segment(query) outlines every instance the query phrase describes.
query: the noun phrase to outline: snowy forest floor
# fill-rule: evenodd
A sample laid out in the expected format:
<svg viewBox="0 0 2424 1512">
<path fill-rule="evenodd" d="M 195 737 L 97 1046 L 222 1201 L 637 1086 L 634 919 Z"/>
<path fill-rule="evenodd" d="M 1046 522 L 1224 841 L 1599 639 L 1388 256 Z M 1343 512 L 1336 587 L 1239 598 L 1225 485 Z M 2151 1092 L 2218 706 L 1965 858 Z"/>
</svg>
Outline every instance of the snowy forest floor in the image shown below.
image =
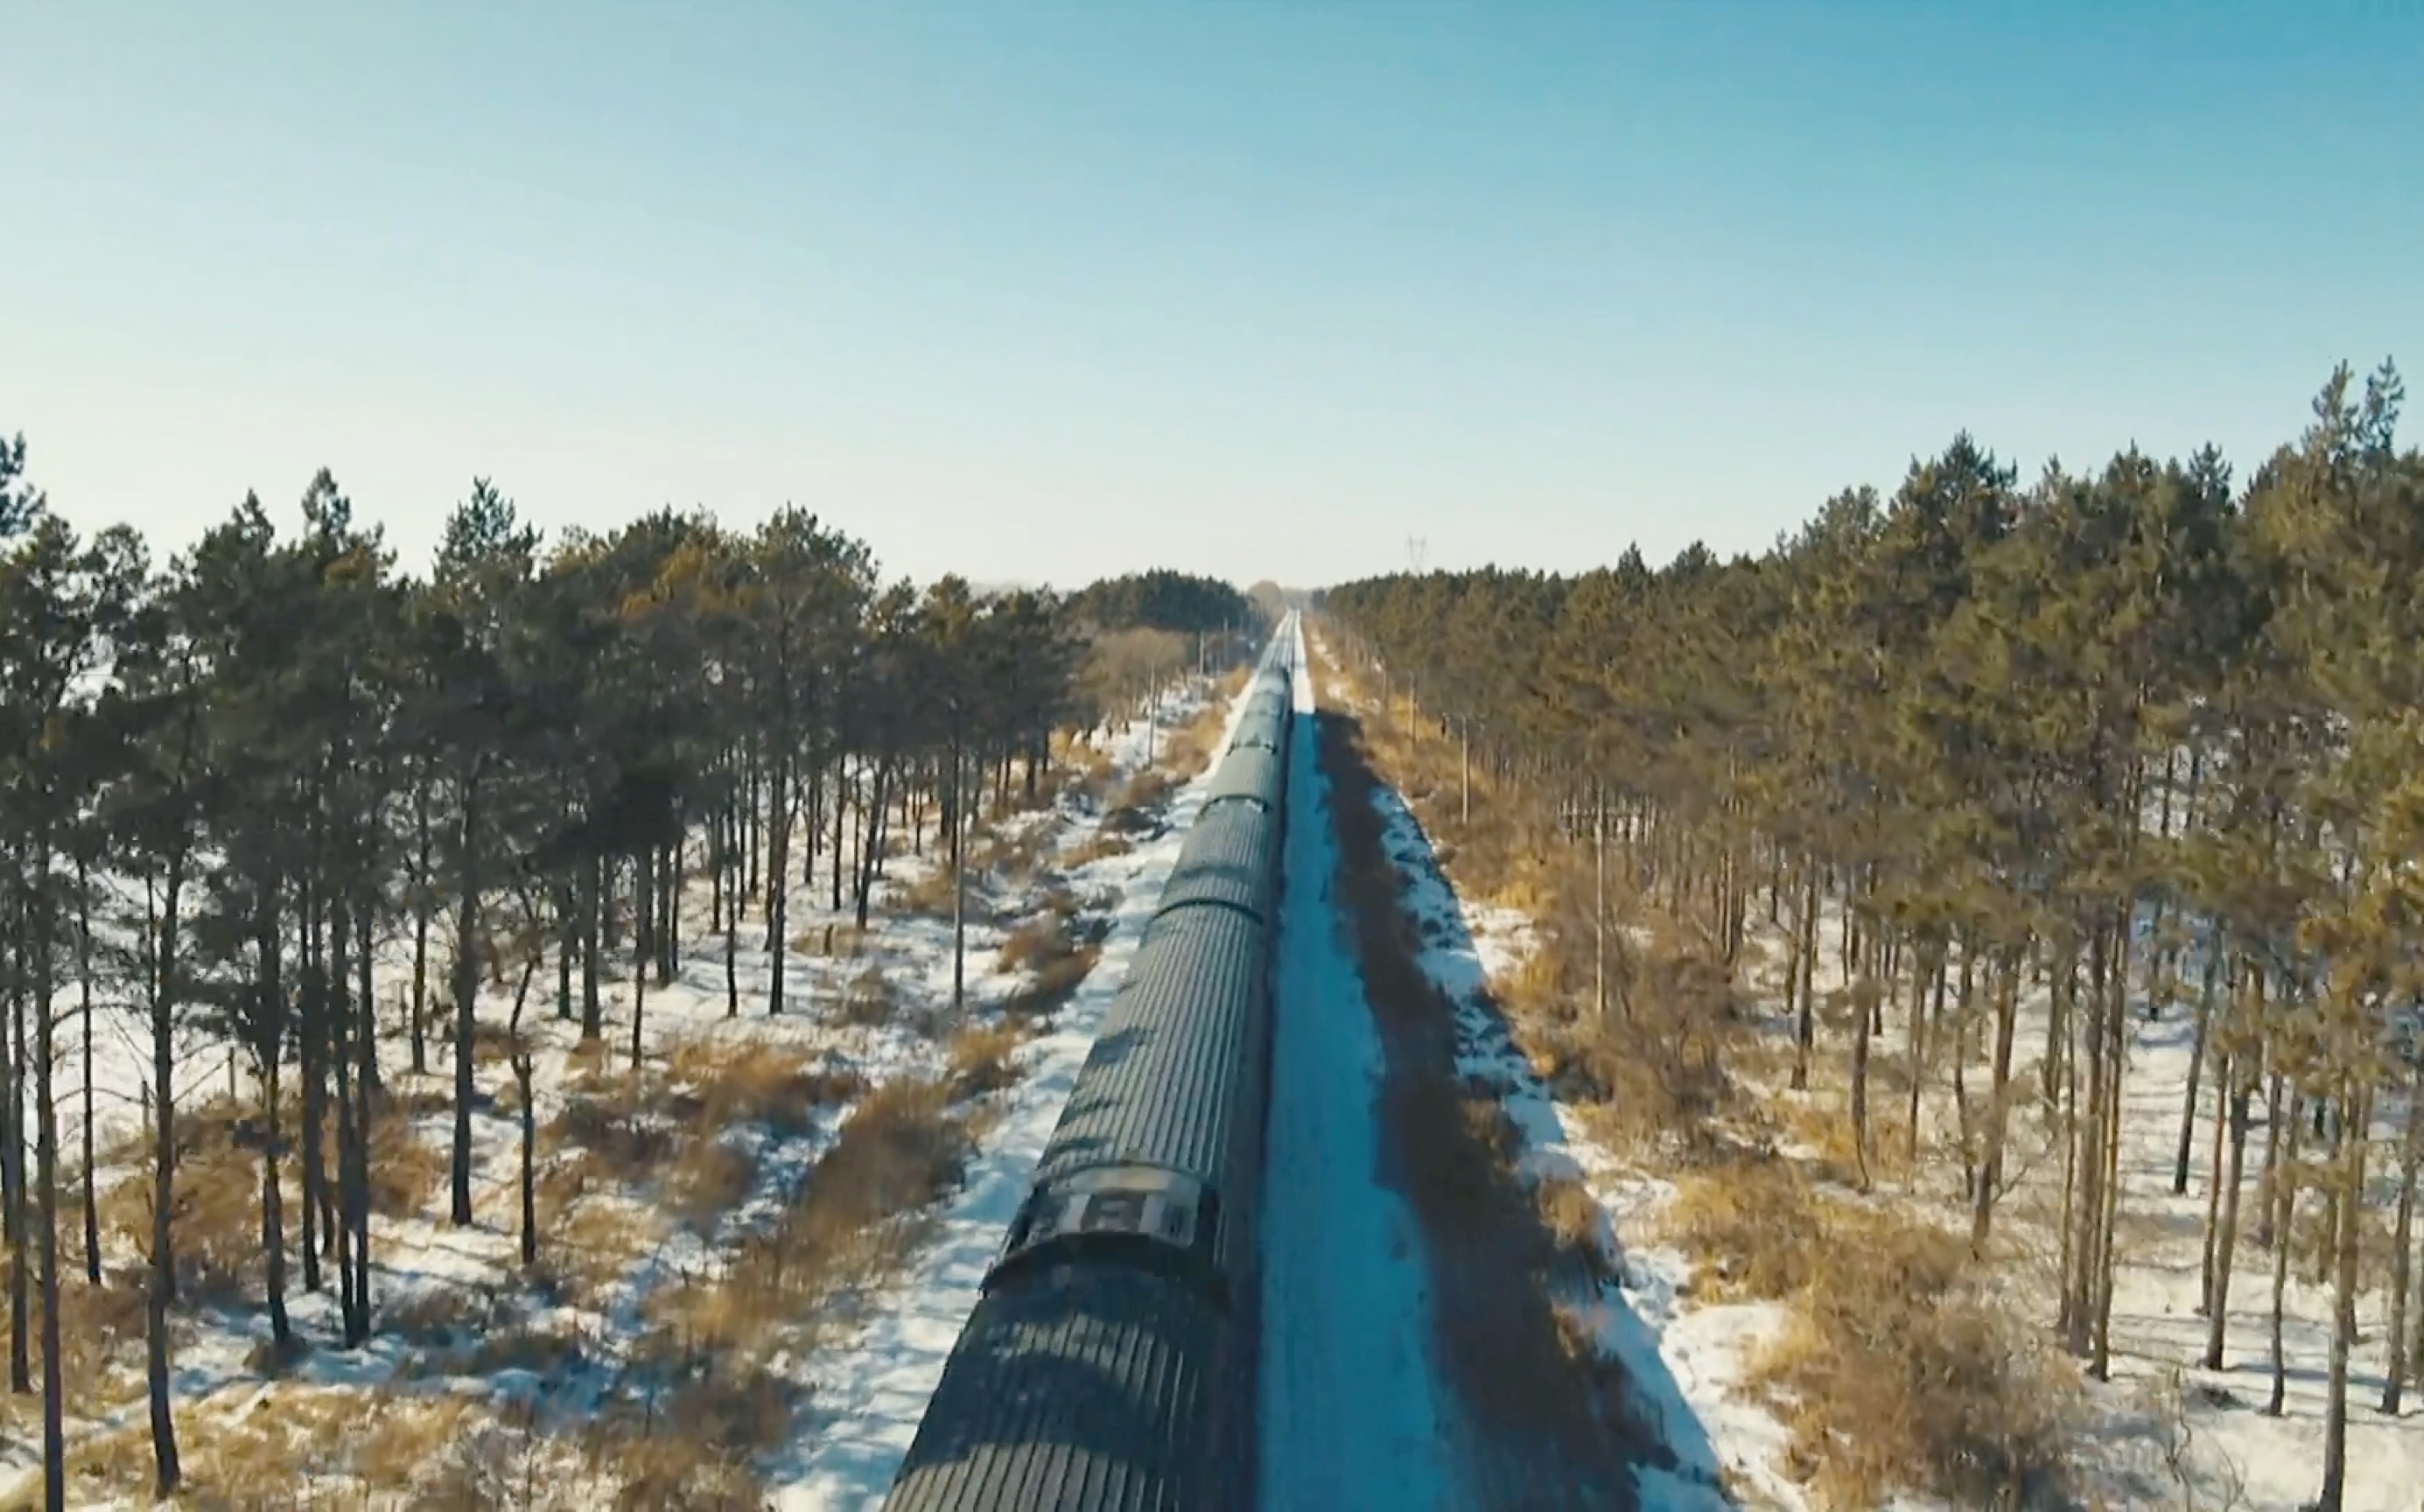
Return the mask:
<svg viewBox="0 0 2424 1512">
<path fill-rule="evenodd" d="M 2042 988 L 2024 998 L 2014 1061 L 2009 1185 L 1985 1264 L 1969 1264 L 1962 1170 L 1944 1045 L 1926 1051 L 1917 1159 L 1905 1158 L 1911 1062 L 1899 1032 L 1876 1040 L 1871 1068 L 1872 1183 L 1859 1190 L 1850 1132 L 1848 1028 L 1822 1028 L 1807 1091 L 1790 1090 L 1792 1029 L 1783 1009 L 1781 932 L 1756 917 L 1746 965 L 1730 983 L 1694 954 L 1691 926 L 1620 890 L 1619 917 L 1640 991 L 1726 1010 L 1673 1018 L 1661 1053 L 1612 1067 L 1587 1029 L 1589 983 L 1572 980 L 1571 947 L 1588 953 L 1589 871 L 1550 838 L 1493 832 L 1485 779 L 1476 779 L 1474 824 L 1459 820 L 1458 748 L 1433 725 L 1409 735 L 1402 696 L 1384 705 L 1370 678 L 1328 661 L 1322 699 L 1356 713 L 1384 787 L 1376 793 L 1430 974 L 1459 1003 L 1462 1068 L 1473 1086 L 1495 1089 L 1523 1142 L 1514 1157 L 1553 1222 L 1604 1250 L 1604 1285 L 1570 1284 L 1560 1301 L 1578 1345 L 1618 1366 L 1668 1455 L 1635 1472 L 1639 1504 L 1657 1512 L 1718 1508 L 1963 1507 L 1984 1504 L 1947 1485 L 1944 1459 L 2043 1456 L 2055 1470 L 2033 1483 L 2038 1505 L 2290 1512 L 2312 1500 L 2320 1479 L 2331 1294 L 2302 1237 L 2285 1299 L 2286 1410 L 2268 1417 L 2271 1253 L 2241 1238 L 2221 1372 L 2197 1369 L 2208 1325 L 2197 1310 L 2213 1088 L 2202 1090 L 2193 1179 L 2184 1197 L 2170 1192 L 2192 1046 L 2186 1008 L 2152 1019 L 2134 1002 L 2126 1078 L 2111 1381 L 2094 1382 L 2057 1347 L 2052 1332 L 2064 1131 L 2034 1095 L 2049 1014 Z M 2380 1414 L 2388 1240 L 2370 1245 L 2351 1394 L 2349 1512 L 2417 1512 L 2424 1500 L 2424 1407 Z M 1822 1017 L 1851 1021 L 1829 919 L 1817 969 Z M 1969 1066 L 1973 1098 L 1988 1078 L 1984 1059 Z M 2260 1105 L 2249 1161 L 2263 1148 Z"/>
<path fill-rule="evenodd" d="M 890 856 L 864 934 L 819 881 L 790 877 L 783 1014 L 770 1017 L 764 911 L 752 908 L 740 931 L 738 1014 L 728 1014 L 723 936 L 708 932 L 709 883 L 687 881 L 679 970 L 646 991 L 639 1069 L 632 1066 L 629 963 L 607 979 L 603 1040 L 585 1044 L 556 1011 L 553 960 L 529 984 L 538 1261 L 520 1262 L 520 1106 L 503 1032 L 514 984 L 484 982 L 474 1058 L 473 1224 L 447 1223 L 454 1071 L 443 1028 L 432 1026 L 425 1072 L 410 1071 L 402 1011 L 410 979 L 409 941 L 383 940 L 376 961 L 385 1092 L 373 1138 L 372 1338 L 343 1348 L 334 1287 L 303 1289 L 298 1161 L 282 1162 L 294 1350 L 280 1358 L 264 1311 L 257 1087 L 217 1043 L 192 1033 L 182 1043 L 172 1394 L 189 1506 L 253 1508 L 872 1506 L 879 1503 L 1178 845 L 1236 677 L 1192 685 L 1096 747 L 1074 747 L 1040 805 L 987 814 L 970 845 L 966 1014 L 952 1014 L 949 875 L 933 854 Z M 84 1281 L 79 1170 L 63 1170 L 60 1235 L 72 1505 L 147 1505 L 153 1464 L 144 1391 L 143 1281 L 149 1232 L 148 1033 L 138 1014 L 104 997 L 93 1013 L 102 1282 Z M 39 1396 L 0 1395 L 0 1508 L 40 1504 Z M 81 1112 L 80 1045 L 61 1070 L 63 1150 Z M 442 920 L 431 947 L 433 977 L 453 955 Z"/>
</svg>

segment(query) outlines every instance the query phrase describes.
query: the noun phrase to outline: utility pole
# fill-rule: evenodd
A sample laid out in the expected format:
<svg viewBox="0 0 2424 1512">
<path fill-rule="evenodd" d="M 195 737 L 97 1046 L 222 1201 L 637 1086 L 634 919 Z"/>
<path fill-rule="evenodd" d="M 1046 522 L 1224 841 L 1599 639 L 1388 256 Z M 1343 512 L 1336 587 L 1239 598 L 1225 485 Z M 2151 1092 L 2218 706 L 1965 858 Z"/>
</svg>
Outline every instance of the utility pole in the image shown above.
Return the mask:
<svg viewBox="0 0 2424 1512">
<path fill-rule="evenodd" d="M 1457 719 L 1460 741 L 1460 826 L 1470 829 L 1470 716 L 1460 714 Z"/>
<path fill-rule="evenodd" d="M 1598 1018 L 1603 1023 L 1607 1017 L 1609 1002 L 1606 976 L 1606 955 L 1604 936 L 1606 926 L 1605 872 L 1605 810 L 1603 791 L 1594 785 L 1593 793 L 1594 816 L 1594 860 L 1595 892 L 1594 914 L 1595 996 Z"/>
</svg>

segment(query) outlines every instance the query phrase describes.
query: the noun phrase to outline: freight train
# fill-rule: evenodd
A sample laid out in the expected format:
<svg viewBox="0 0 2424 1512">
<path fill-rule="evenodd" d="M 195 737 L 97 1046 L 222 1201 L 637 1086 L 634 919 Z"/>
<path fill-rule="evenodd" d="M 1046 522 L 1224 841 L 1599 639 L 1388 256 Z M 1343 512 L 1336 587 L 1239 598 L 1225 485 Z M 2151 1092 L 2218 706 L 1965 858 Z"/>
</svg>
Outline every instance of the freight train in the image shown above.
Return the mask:
<svg viewBox="0 0 2424 1512">
<path fill-rule="evenodd" d="M 1295 657 L 1293 625 L 1284 623 L 1247 684 L 1243 708 L 1133 960 L 892 1486 L 888 1512 L 1229 1512 L 1253 1501 L 1261 1187 L 1271 1038 L 1271 961 L 1279 901 Z"/>
</svg>

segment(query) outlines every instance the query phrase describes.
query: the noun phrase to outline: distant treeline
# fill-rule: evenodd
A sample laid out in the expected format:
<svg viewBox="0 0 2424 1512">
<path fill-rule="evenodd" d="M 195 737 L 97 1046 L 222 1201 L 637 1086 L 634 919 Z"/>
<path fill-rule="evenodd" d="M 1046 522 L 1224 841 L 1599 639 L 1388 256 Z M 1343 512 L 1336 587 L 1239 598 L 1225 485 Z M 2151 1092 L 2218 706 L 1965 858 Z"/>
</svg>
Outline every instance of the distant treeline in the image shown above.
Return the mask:
<svg viewBox="0 0 2424 1512">
<path fill-rule="evenodd" d="M 1260 618 L 1256 605 L 1235 586 L 1223 581 L 1163 569 L 1098 581 L 1072 596 L 1067 603 L 1074 619 L 1105 630 L 1149 629 L 1188 634 L 1207 633 L 1245 627 Z"/>
</svg>

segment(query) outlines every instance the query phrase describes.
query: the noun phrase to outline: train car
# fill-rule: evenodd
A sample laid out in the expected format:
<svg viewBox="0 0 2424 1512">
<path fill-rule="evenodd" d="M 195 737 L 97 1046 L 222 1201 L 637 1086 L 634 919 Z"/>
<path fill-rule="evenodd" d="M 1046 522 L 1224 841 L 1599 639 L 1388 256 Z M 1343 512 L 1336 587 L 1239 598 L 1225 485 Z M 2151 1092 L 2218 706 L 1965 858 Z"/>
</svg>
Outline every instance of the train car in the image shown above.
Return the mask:
<svg viewBox="0 0 2424 1512">
<path fill-rule="evenodd" d="M 1133 960 L 907 1454 L 886 1505 L 896 1512 L 1230 1512 L 1252 1503 L 1261 1188 L 1269 1069 L 1271 935 L 1277 924 L 1292 671 L 1285 624 L 1249 680 L 1240 715 Z"/>
</svg>

